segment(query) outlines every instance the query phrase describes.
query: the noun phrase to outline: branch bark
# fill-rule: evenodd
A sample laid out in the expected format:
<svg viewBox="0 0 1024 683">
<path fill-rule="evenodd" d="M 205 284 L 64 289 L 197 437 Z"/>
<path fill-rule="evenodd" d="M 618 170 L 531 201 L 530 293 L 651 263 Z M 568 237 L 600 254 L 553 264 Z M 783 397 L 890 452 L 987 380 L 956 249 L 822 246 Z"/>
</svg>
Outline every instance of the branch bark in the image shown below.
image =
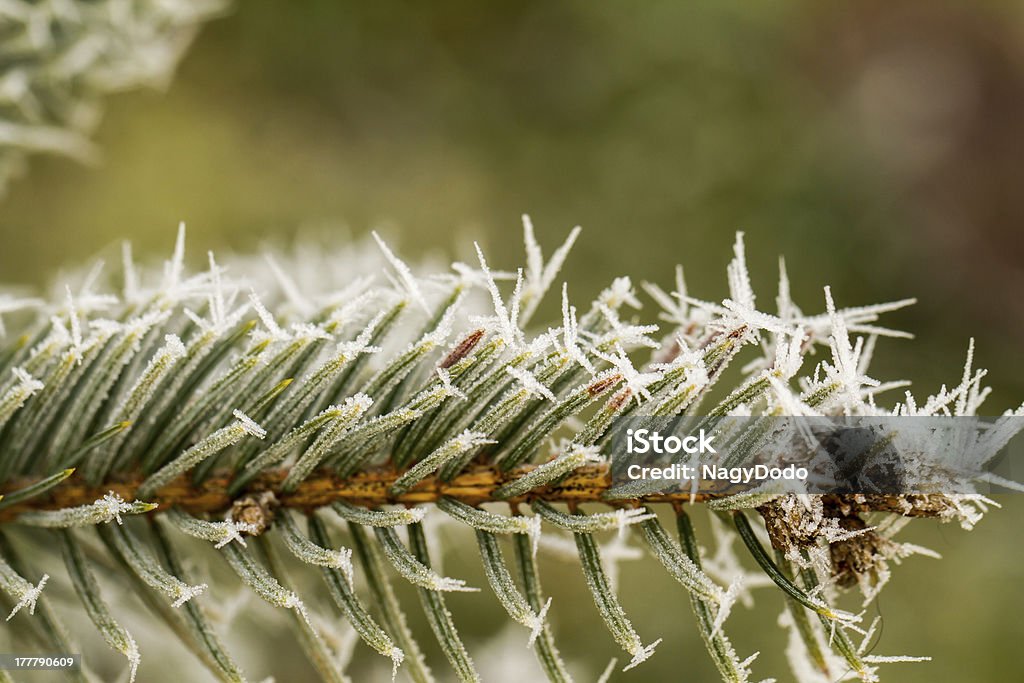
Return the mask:
<svg viewBox="0 0 1024 683">
<path fill-rule="evenodd" d="M 317 471 L 291 493 L 283 493 L 281 487 L 288 473 L 287 469 L 270 470 L 255 478 L 246 489 L 233 497 L 227 493 L 233 473 L 219 470 L 199 484 L 193 483 L 189 474 L 183 475 L 157 491 L 145 502 L 157 502 L 162 509 L 178 507 L 192 514 L 225 512 L 237 500 L 251 494 L 273 492 L 280 506 L 298 509 L 316 509 L 338 500 L 371 508 L 387 504 L 415 504 L 435 502 L 442 496 L 450 496 L 471 505 L 489 502 L 505 502 L 515 505 L 539 498 L 548 502 L 576 504 L 604 502 L 603 495 L 612 485 L 608 464 L 591 464 L 575 470 L 559 483 L 536 488 L 524 496 L 497 501 L 492 494 L 498 487 L 533 470 L 537 465 L 520 465 L 507 473 L 488 465 L 471 466 L 448 482 L 430 476 L 402 495 L 393 496 L 387 491 L 401 473 L 386 467 L 372 468 L 348 478 L 342 478 L 328 471 Z M 118 477 L 101 486 L 90 486 L 75 475 L 45 493 L 0 511 L 0 523 L 12 521 L 21 513 L 30 510 L 50 510 L 89 504 L 111 491 L 130 501 L 135 499 L 142 477 Z M 841 503 L 862 511 L 875 510 L 916 517 L 936 517 L 944 509 L 924 496 L 883 496 L 859 497 L 856 503 L 844 496 Z M 684 492 L 648 496 L 625 502 L 638 504 L 703 502 L 710 497 L 705 494 L 692 495 Z M 17 491 L 32 481 L 19 481 L 3 488 Z"/>
<path fill-rule="evenodd" d="M 480 465 L 469 468 L 447 482 L 431 476 L 399 496 L 390 495 L 388 490 L 401 473 L 389 468 L 373 468 L 348 478 L 341 478 L 330 472 L 318 471 L 305 480 L 293 493 L 283 493 L 280 488 L 288 473 L 287 468 L 264 472 L 233 499 L 227 492 L 231 479 L 230 471 L 216 472 L 199 484 L 194 484 L 189 475 L 183 475 L 157 491 L 147 502 L 155 502 L 165 509 L 176 506 L 191 513 L 215 513 L 229 509 L 234 500 L 253 493 L 273 492 L 281 506 L 302 509 L 316 508 L 338 501 L 370 507 L 388 504 L 415 504 L 433 502 L 446 495 L 472 505 L 496 500 L 492 494 L 498 487 L 531 471 L 535 465 L 522 465 L 506 473 L 495 467 Z M 116 478 L 101 486 L 91 487 L 75 475 L 46 493 L 0 511 L 0 522 L 10 521 L 24 511 L 58 509 L 91 503 L 112 490 L 127 500 L 133 500 L 142 477 Z M 579 503 L 602 501 L 602 494 L 612 485 L 608 465 L 596 464 L 583 467 L 571 473 L 558 484 L 540 487 L 523 496 L 505 501 L 514 505 L 539 497 L 550 502 Z M 690 500 L 689 493 L 645 497 L 642 502 L 668 502 Z M 25 481 L 11 483 L 8 490 L 16 490 L 31 482 Z"/>
</svg>

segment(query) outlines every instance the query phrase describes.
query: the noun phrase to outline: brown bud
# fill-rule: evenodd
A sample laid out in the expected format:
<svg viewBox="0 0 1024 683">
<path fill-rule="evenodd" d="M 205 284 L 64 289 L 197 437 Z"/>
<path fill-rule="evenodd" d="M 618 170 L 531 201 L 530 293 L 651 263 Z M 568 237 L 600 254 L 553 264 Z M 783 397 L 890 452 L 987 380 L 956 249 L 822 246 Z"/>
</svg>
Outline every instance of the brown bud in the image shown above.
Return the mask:
<svg viewBox="0 0 1024 683">
<path fill-rule="evenodd" d="M 618 383 L 623 377 L 619 374 L 615 374 L 607 377 L 596 380 L 587 387 L 588 394 L 592 397 L 597 397 Z"/>
<path fill-rule="evenodd" d="M 263 491 L 263 492 L 245 495 L 234 502 L 231 508 L 230 517 L 232 521 L 246 523 L 252 525 L 255 530 L 247 533 L 256 537 L 261 534 L 272 525 L 278 501 L 272 491 Z"/>
<path fill-rule="evenodd" d="M 607 409 L 612 412 L 616 412 L 623 407 L 632 395 L 632 391 L 628 386 L 626 388 L 612 397 L 607 404 Z"/>
<path fill-rule="evenodd" d="M 439 367 L 442 369 L 447 369 L 467 356 L 480 341 L 486 332 L 482 329 L 477 329 L 472 332 L 460 342 L 455 347 L 445 358 L 441 363 Z"/>
</svg>

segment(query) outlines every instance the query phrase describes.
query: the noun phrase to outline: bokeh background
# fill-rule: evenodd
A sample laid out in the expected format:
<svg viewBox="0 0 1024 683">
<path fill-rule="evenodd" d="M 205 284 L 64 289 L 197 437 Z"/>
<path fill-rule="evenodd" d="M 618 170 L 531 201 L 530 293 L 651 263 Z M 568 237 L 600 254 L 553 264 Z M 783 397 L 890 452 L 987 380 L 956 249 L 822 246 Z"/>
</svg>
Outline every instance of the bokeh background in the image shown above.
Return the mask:
<svg viewBox="0 0 1024 683">
<path fill-rule="evenodd" d="M 585 230 L 563 274 L 581 300 L 621 273 L 669 285 L 674 264 L 684 263 L 692 293 L 707 299 L 726 295 L 724 272 L 735 230 L 745 231 L 757 291 L 770 310 L 779 255 L 785 254 L 797 302 L 808 312 L 823 309 L 821 285 L 831 284 L 841 306 L 916 296 L 920 304 L 887 319 L 919 339 L 880 342 L 874 376 L 912 378 L 919 393 L 957 382 L 968 337 L 977 337 L 977 362 L 991 370 L 990 412 L 1000 412 L 1024 400 L 1024 190 L 1024 6 L 1013 2 L 869 1 L 849 3 L 523 1 L 518 3 L 306 2 L 301 7 L 249 0 L 203 29 L 166 92 L 138 91 L 112 96 L 96 136 L 104 157 L 96 168 L 59 158 L 36 157 L 0 205 L 0 283 L 41 287 L 60 266 L 80 261 L 128 237 L 143 256 L 168 252 L 178 220 L 188 222 L 192 256 L 210 249 L 252 251 L 269 241 L 386 231 L 404 255 L 463 254 L 471 240 L 480 240 L 503 268 L 518 265 L 521 212 L 531 213 L 542 242 L 550 249 L 577 223 Z M 1022 502 L 1009 498 L 972 533 L 922 522 L 910 534 L 946 555 L 945 560 L 910 559 L 880 600 L 885 627 L 879 653 L 932 654 L 933 664 L 889 666 L 885 681 L 1013 681 L 1023 667 L 1024 555 L 1019 540 Z M 665 636 L 662 652 L 639 669 L 611 680 L 713 680 L 684 595 L 646 561 L 623 565 L 624 602 L 644 637 Z M 558 636 L 579 680 L 594 680 L 614 650 L 572 565 L 547 568 L 546 589 L 556 596 Z M 765 591 L 754 614 L 736 614 L 729 629 L 741 652 L 763 651 L 755 671 L 788 679 L 774 622 L 782 600 Z M 501 622 L 498 606 L 454 599 L 453 604 L 472 651 L 495 650 Z M 286 681 L 305 673 L 296 647 L 266 634 L 280 655 L 266 658 L 267 671 Z M 512 672 L 526 650 L 512 649 L 493 680 L 530 680 Z M 476 580 L 471 547 L 449 558 Z"/>
</svg>

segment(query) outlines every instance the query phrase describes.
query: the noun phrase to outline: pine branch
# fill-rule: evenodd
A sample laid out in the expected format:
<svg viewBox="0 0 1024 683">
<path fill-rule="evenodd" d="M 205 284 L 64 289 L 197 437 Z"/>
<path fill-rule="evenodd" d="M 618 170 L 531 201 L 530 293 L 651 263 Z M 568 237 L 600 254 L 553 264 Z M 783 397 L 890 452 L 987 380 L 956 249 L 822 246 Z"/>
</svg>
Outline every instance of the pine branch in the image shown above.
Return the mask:
<svg viewBox="0 0 1024 683">
<path fill-rule="evenodd" d="M 64 644 L 46 586 L 61 566 L 42 540 L 56 534 L 84 611 L 108 644 L 144 673 L 143 650 L 118 618 L 120 604 L 95 578 L 94 565 L 122 573 L 150 609 L 219 680 L 242 681 L 245 662 L 215 631 L 215 577 L 235 575 L 234 586 L 277 609 L 323 680 L 344 681 L 348 649 L 323 607 L 350 621 L 355 635 L 390 667 L 422 683 L 434 680 L 390 578 L 415 586 L 427 621 L 457 678 L 478 680 L 472 641 L 465 639 L 443 593 L 470 590 L 464 580 L 440 572 L 445 546 L 427 549 L 434 519 L 472 530 L 489 589 L 473 599 L 494 601 L 519 626 L 550 681 L 571 681 L 549 621 L 560 599 L 542 595 L 536 553 L 564 554 L 579 564 L 597 609 L 591 615 L 637 666 L 653 655 L 658 634 L 639 636 L 617 591 L 617 566 L 627 538 L 642 537 L 651 556 L 689 597 L 709 655 L 725 681 L 748 682 L 753 658 L 741 659 L 725 632 L 729 615 L 754 584 L 770 584 L 786 597 L 791 624 L 812 669 L 850 668 L 864 681 L 877 680 L 876 665 L 915 658 L 867 655 L 857 643 L 859 617 L 834 607 L 839 592 L 855 585 L 871 601 L 890 575 L 890 564 L 926 550 L 893 539 L 904 522 L 918 516 L 976 525 L 991 502 L 979 495 L 835 495 L 664 493 L 613 483 L 610 459 L 617 425 L 638 417 L 976 415 L 987 393 L 973 364 L 973 342 L 959 386 L 882 409 L 875 396 L 890 387 L 866 375 L 875 337 L 903 335 L 875 324 L 879 316 L 910 302 L 840 309 L 826 289 L 823 314 L 806 316 L 790 301 L 787 277 L 781 273 L 777 315 L 757 310 L 740 235 L 727 271 L 731 296 L 719 304 L 693 299 L 679 273 L 674 293 L 647 286 L 670 329 L 658 340 L 659 325 L 639 323 L 627 309 L 640 307 L 629 278 L 618 278 L 580 313 L 563 285 L 561 326 L 530 334 L 523 326 L 551 286 L 577 232 L 546 263 L 528 220 L 524 231 L 528 267 L 513 274 L 495 272 L 478 246 L 478 268 L 459 263 L 429 278 L 418 275 L 378 238 L 379 262 L 358 248 L 328 257 L 275 255 L 270 267 L 236 258 L 231 270 L 254 273 L 264 292 L 241 287 L 210 254 L 208 271 L 187 273 L 183 230 L 162 274 L 136 268 L 126 251 L 122 291 L 113 295 L 95 276 L 65 287 L 63 299 L 26 304 L 12 319 L 20 337 L 0 348 L 0 539 L 0 599 L 17 620 L 40 619 L 25 638 Z M 686 512 L 702 505 L 733 523 L 715 526 L 716 549 L 703 558 Z M 992 456 L 1020 430 L 1020 409 L 993 422 L 977 449 L 980 458 Z M 188 572 L 184 543 L 209 543 L 224 571 Z M 731 459 L 752 451 L 768 437 L 756 420 L 732 443 Z M 330 602 L 303 597 L 311 577 L 324 582 Z M 658 516 L 670 506 L 677 516 L 678 542 L 667 533 Z M 744 548 L 761 573 L 748 575 L 732 547 Z M 801 367 L 815 345 L 830 352 L 808 372 Z M 17 559 L 23 543 L 41 555 L 30 569 Z M 745 357 L 735 385 L 725 385 L 726 368 Z M 511 536 L 515 573 L 500 545 Z M 340 517 L 346 534 L 341 546 L 331 537 Z M 371 282 L 383 267 L 391 279 Z"/>
</svg>

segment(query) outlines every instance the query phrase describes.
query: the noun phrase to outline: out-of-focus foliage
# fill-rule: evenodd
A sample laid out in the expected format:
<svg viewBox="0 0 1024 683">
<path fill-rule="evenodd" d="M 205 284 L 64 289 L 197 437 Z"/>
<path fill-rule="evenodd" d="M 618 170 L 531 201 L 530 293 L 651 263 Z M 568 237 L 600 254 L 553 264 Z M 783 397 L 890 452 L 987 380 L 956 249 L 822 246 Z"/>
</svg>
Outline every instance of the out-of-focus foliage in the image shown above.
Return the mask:
<svg viewBox="0 0 1024 683">
<path fill-rule="evenodd" d="M 165 87 L 181 55 L 192 40 L 200 22 L 225 9 L 224 0 L 185 1 L 181 0 L 89 0 L 3 0 L 0 4 L 0 197 L 7 183 L 23 169 L 26 156 L 39 152 L 66 156 L 82 162 L 94 162 L 99 152 L 87 138 L 99 120 L 104 95 L 140 86 Z"/>
</svg>

